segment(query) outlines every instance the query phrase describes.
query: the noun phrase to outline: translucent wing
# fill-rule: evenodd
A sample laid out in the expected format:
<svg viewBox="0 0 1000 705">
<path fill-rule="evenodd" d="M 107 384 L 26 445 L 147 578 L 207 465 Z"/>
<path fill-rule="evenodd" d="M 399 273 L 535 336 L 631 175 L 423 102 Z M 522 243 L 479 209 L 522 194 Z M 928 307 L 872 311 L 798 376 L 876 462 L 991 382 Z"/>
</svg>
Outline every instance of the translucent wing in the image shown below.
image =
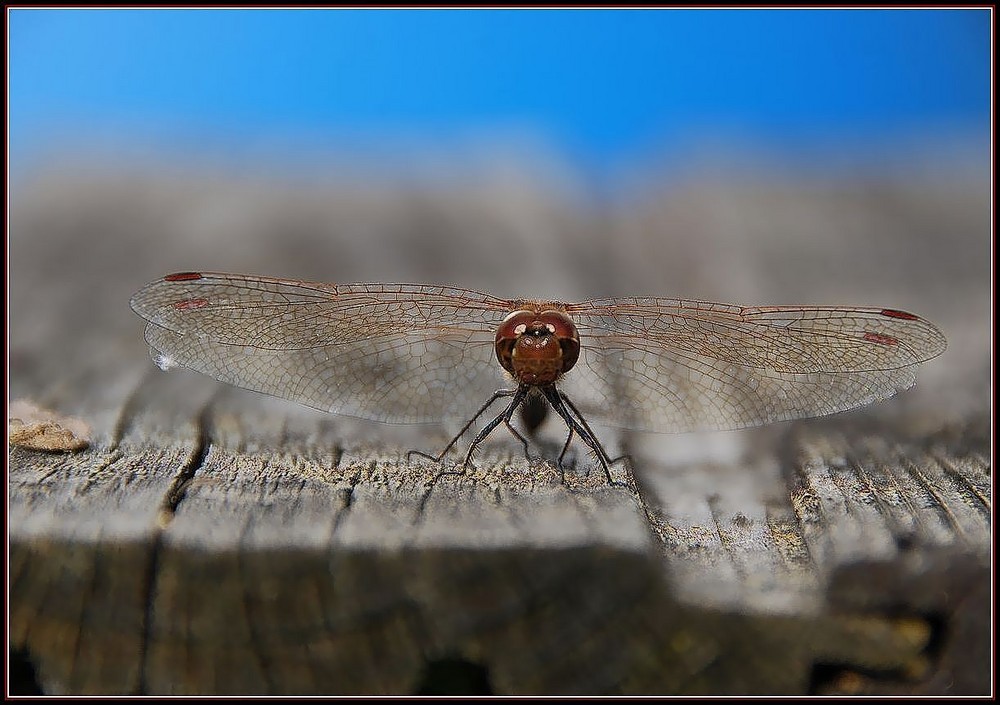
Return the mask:
<svg viewBox="0 0 1000 705">
<path fill-rule="evenodd" d="M 384 284 L 335 285 L 216 273 L 186 273 L 167 276 L 143 288 L 130 300 L 133 310 L 148 321 L 145 336 L 159 361 L 192 369 L 237 386 L 292 400 L 318 409 L 388 422 L 423 422 L 469 418 L 496 389 L 506 386 L 493 352 L 493 339 L 498 322 L 511 310 L 512 302 L 470 290 L 414 285 Z"/>
<path fill-rule="evenodd" d="M 656 298 L 618 298 L 567 304 L 502 299 L 471 290 L 403 284 L 323 284 L 228 274 L 184 273 L 162 278 L 133 296 L 132 308 L 149 322 L 145 336 L 160 359 L 205 373 L 228 383 L 296 401 L 323 410 L 384 421 L 411 422 L 468 419 L 497 388 L 514 384 L 504 379 L 493 352 L 493 340 L 499 321 L 516 308 L 564 308 L 578 324 L 582 349 L 579 363 L 557 382 L 592 421 L 641 430 L 732 429 L 847 410 L 885 398 L 914 384 L 914 366 L 943 352 L 946 342 L 938 328 L 914 315 L 891 309 L 831 307 L 741 307 L 707 302 Z"/>
<path fill-rule="evenodd" d="M 915 366 L 943 352 L 947 341 L 935 326 L 912 314 L 891 309 L 822 307 L 743 307 L 706 302 L 655 298 L 622 298 L 590 301 L 566 307 L 580 329 L 582 359 L 561 385 L 595 422 L 628 428 L 670 432 L 701 429 L 730 429 L 760 425 L 776 421 L 835 413 L 883 399 L 913 385 Z"/>
</svg>

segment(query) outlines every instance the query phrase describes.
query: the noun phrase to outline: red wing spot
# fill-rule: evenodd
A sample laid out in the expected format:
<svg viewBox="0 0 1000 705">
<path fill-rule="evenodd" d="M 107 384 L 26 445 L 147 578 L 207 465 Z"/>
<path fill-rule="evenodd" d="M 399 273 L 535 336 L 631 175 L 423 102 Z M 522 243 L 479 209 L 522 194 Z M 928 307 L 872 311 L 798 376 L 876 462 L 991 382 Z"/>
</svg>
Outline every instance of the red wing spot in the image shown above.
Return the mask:
<svg viewBox="0 0 1000 705">
<path fill-rule="evenodd" d="M 198 309 L 206 306 L 210 303 L 207 299 L 201 298 L 195 298 L 191 299 L 187 299 L 179 301 L 173 304 L 174 308 L 180 310 L 189 310 Z"/>
<path fill-rule="evenodd" d="M 867 341 L 879 344 L 891 346 L 896 345 L 900 342 L 897 338 L 884 334 L 872 332 L 866 332 L 863 338 Z"/>
<path fill-rule="evenodd" d="M 204 276 L 198 272 L 182 272 L 168 275 L 164 277 L 164 281 L 187 281 L 200 279 Z"/>
<path fill-rule="evenodd" d="M 918 316 L 904 311 L 889 309 L 883 309 L 880 313 L 884 316 L 908 320 L 917 320 Z"/>
</svg>

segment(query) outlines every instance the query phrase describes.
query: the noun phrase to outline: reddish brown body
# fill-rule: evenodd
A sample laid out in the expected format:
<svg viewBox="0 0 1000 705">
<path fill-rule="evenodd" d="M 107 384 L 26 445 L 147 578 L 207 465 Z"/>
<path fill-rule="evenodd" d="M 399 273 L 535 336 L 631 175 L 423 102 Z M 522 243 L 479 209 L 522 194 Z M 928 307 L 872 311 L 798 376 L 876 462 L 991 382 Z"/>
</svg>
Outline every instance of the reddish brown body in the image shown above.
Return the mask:
<svg viewBox="0 0 1000 705">
<path fill-rule="evenodd" d="M 579 356 L 580 348 L 579 336 L 576 326 L 565 312 L 537 305 L 534 310 L 525 309 L 513 312 L 505 318 L 499 327 L 495 339 L 495 352 L 500 363 L 519 383 L 533 386 L 550 385 L 575 365 Z"/>
</svg>

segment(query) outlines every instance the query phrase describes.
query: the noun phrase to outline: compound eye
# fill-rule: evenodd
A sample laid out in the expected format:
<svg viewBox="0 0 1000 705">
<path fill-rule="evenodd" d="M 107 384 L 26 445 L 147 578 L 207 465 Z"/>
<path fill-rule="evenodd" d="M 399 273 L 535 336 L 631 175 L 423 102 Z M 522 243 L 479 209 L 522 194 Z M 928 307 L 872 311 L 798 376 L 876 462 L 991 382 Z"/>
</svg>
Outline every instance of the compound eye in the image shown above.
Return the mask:
<svg viewBox="0 0 1000 705">
<path fill-rule="evenodd" d="M 494 348 L 497 359 L 503 368 L 512 374 L 516 374 L 513 359 L 513 351 L 519 337 L 524 334 L 528 326 L 535 318 L 535 313 L 528 311 L 513 311 L 502 321 L 495 336 Z"/>
<path fill-rule="evenodd" d="M 560 311 L 554 310 L 548 310 L 536 315 L 538 320 L 543 323 L 549 332 L 561 340 L 567 338 L 578 340 L 579 336 L 577 328 L 571 318 L 566 314 Z"/>
<path fill-rule="evenodd" d="M 515 311 L 508 315 L 501 323 L 496 333 L 495 342 L 499 344 L 503 341 L 514 340 L 525 333 L 529 325 L 536 320 L 537 314 L 533 312 L 521 310 L 523 311 Z"/>
<path fill-rule="evenodd" d="M 579 357 L 580 350 L 579 333 L 572 319 L 566 314 L 560 311 L 551 310 L 542 312 L 537 317 L 557 340 L 562 350 L 562 373 L 567 372 L 575 365 Z"/>
</svg>

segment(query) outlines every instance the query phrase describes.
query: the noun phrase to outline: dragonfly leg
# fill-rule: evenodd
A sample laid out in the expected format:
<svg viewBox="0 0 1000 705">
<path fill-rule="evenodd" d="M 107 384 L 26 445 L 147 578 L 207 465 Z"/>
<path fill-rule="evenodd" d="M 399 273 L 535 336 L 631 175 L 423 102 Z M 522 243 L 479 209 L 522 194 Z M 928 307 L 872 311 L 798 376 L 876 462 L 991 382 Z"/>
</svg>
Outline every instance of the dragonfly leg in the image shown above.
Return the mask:
<svg viewBox="0 0 1000 705">
<path fill-rule="evenodd" d="M 463 466 L 469 465 L 473 454 L 478 447 L 500 423 L 504 423 L 523 444 L 526 456 L 528 452 L 528 442 L 511 426 L 510 422 L 513 414 L 523 401 L 528 392 L 529 387 L 525 385 L 519 385 L 518 389 L 510 394 L 513 398 L 504 411 L 493 419 L 481 429 L 470 445 Z"/>
<path fill-rule="evenodd" d="M 563 471 L 562 460 L 568 449 L 574 433 L 579 436 L 590 449 L 594 451 L 610 485 L 621 485 L 615 482 L 610 472 L 610 465 L 621 460 L 624 456 L 612 460 L 601 443 L 597 439 L 584 418 L 568 398 L 560 394 L 553 385 L 541 389 L 554 410 L 563 418 L 569 429 L 569 433 L 559 458 L 560 471 Z"/>
<path fill-rule="evenodd" d="M 592 438 L 596 439 L 596 435 L 592 432 L 585 418 L 572 401 L 566 394 L 560 393 L 561 398 L 577 417 L 583 427 L 591 434 Z M 608 465 L 613 465 L 626 460 L 630 460 L 630 457 L 625 453 L 614 458 L 610 458 L 601 445 L 601 452 L 603 453 Z"/>
<path fill-rule="evenodd" d="M 411 450 L 407 452 L 407 461 L 409 462 L 414 455 L 422 457 L 435 462 L 440 463 L 448 452 L 469 429 L 482 414 L 499 399 L 505 397 L 512 397 L 517 394 L 517 390 L 510 390 L 502 389 L 496 391 L 490 398 L 468 421 L 462 428 L 449 442 L 441 452 L 436 456 L 417 450 Z M 468 463 L 468 457 L 463 465 Z"/>
<path fill-rule="evenodd" d="M 561 477 L 561 481 L 565 486 L 565 470 L 563 462 L 565 456 L 569 448 L 574 435 L 574 431 L 571 425 L 569 428 L 568 434 L 557 461 L 557 466 L 560 472 Z"/>
<path fill-rule="evenodd" d="M 447 475 L 463 476 L 471 462 L 472 456 L 476 449 L 500 423 L 504 423 L 523 444 L 526 456 L 528 452 L 528 442 L 511 426 L 510 421 L 514 412 L 522 402 L 527 392 L 527 387 L 522 385 L 516 390 L 498 390 L 491 398 L 462 429 L 459 433 L 436 458 L 418 451 L 411 451 L 407 455 L 416 454 L 440 462 L 442 458 L 482 413 L 498 399 L 504 397 L 513 397 L 505 410 L 495 417 L 480 430 L 471 444 L 463 462 L 457 469 L 439 471 L 426 486 L 427 489 L 421 502 L 421 511 L 425 505 L 433 489 L 441 478 Z"/>
<path fill-rule="evenodd" d="M 441 478 L 448 475 L 463 476 L 471 462 L 471 457 L 476 445 L 484 439 L 500 422 L 506 414 L 512 414 L 511 407 L 517 407 L 520 388 L 516 390 L 497 390 L 490 398 L 463 427 L 459 432 L 447 445 L 438 456 L 432 456 L 421 451 L 412 450 L 407 453 L 407 460 L 416 455 L 440 463 L 447 453 L 468 430 L 481 415 L 500 398 L 509 397 L 515 397 L 505 410 L 478 433 L 463 462 L 457 469 L 447 470 L 440 470 L 429 482 L 421 504 L 422 508 L 429 497 L 431 492 Z"/>
<path fill-rule="evenodd" d="M 511 405 L 507 410 L 511 413 L 506 414 L 507 418 L 504 419 L 504 423 L 511 434 L 520 441 L 523 447 L 525 458 L 530 461 L 531 459 L 528 441 L 523 436 L 511 423 L 511 417 L 513 413 L 513 408 Z"/>
</svg>

